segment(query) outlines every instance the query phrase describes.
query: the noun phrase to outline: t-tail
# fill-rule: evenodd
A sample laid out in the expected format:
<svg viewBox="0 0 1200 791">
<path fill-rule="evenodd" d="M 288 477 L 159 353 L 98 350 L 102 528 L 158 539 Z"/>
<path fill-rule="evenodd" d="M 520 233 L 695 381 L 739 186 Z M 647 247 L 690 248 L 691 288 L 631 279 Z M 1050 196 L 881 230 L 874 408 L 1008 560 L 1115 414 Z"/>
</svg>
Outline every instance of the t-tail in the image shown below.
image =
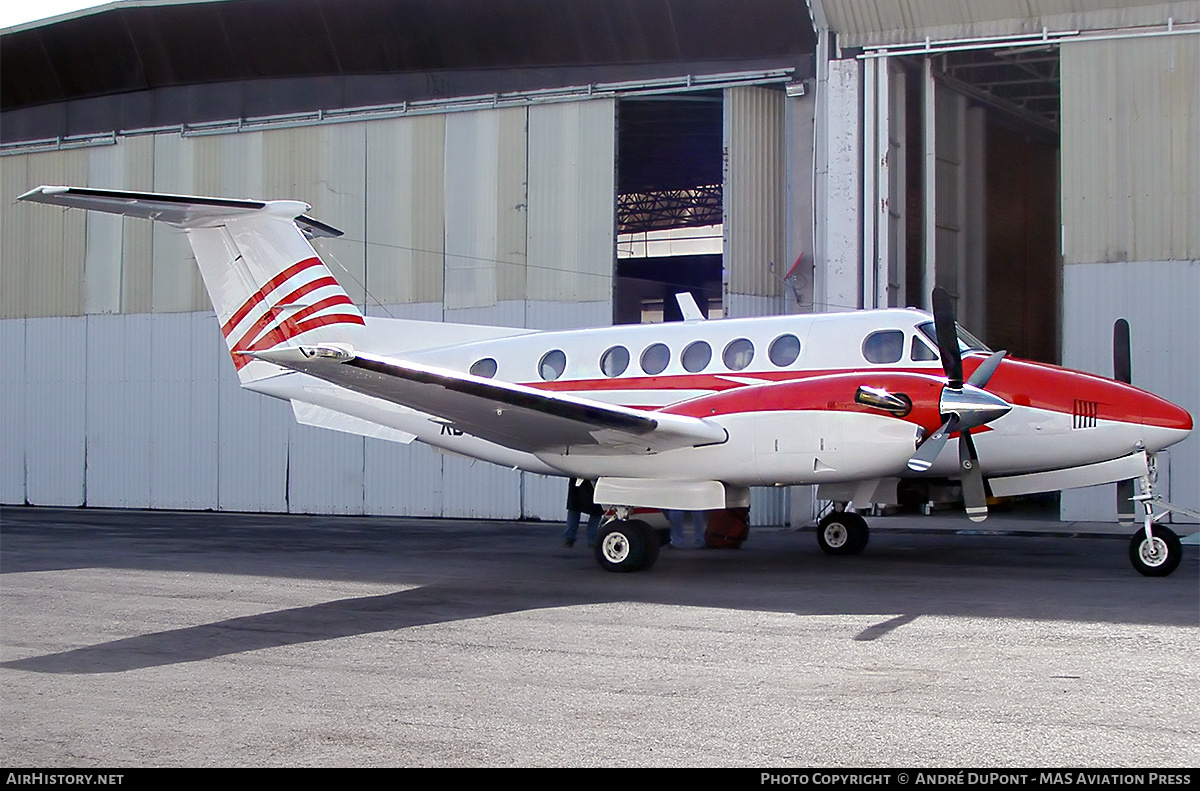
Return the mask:
<svg viewBox="0 0 1200 791">
<path fill-rule="evenodd" d="M 157 220 L 185 230 L 242 384 L 279 373 L 279 369 L 245 353 L 322 342 L 355 344 L 365 325 L 362 314 L 319 257 L 305 236 L 340 236 L 341 232 L 303 215 L 311 207 L 297 200 L 255 201 L 43 185 L 19 197 L 24 200 Z"/>
</svg>

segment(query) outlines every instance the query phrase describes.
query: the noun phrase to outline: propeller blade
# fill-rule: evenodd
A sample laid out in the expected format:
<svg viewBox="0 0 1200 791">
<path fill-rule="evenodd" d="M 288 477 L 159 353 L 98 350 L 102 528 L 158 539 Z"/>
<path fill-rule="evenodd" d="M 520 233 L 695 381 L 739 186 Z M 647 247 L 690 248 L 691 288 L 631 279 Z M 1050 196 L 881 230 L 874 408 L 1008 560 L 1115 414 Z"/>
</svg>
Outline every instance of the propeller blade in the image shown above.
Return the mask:
<svg viewBox="0 0 1200 791">
<path fill-rule="evenodd" d="M 994 353 L 985 360 L 967 380 L 967 384 L 981 388 L 985 387 L 987 383 L 1004 358 L 1007 354 L 1006 350 L 1002 350 Z"/>
<path fill-rule="evenodd" d="M 949 436 L 957 430 L 959 419 L 957 415 L 952 414 L 944 425 L 926 439 L 909 460 L 907 464 L 908 468 L 916 472 L 923 472 L 929 469 L 935 461 L 948 440 Z"/>
<path fill-rule="evenodd" d="M 960 473 L 965 507 L 968 517 L 973 521 L 980 522 L 986 520 L 988 513 L 984 483 L 976 451 L 969 429 L 964 429 L 959 436 Z"/>
<path fill-rule="evenodd" d="M 963 382 L 961 353 L 958 341 L 955 314 L 954 302 L 949 292 L 938 286 L 932 292 L 935 329 L 942 364 L 948 380 L 948 386 L 955 390 L 961 388 Z"/>
<path fill-rule="evenodd" d="M 1132 382 L 1130 326 L 1126 319 L 1120 318 L 1114 322 L 1113 333 L 1113 367 L 1115 380 L 1128 384 Z M 1133 500 L 1134 492 L 1134 483 L 1131 479 L 1117 482 L 1116 493 L 1118 523 L 1127 525 L 1135 522 L 1136 510 Z"/>
<path fill-rule="evenodd" d="M 1130 330 L 1128 321 L 1120 317 L 1114 324 L 1113 333 L 1113 357 L 1114 379 L 1127 384 L 1132 382 L 1131 371 Z"/>
</svg>

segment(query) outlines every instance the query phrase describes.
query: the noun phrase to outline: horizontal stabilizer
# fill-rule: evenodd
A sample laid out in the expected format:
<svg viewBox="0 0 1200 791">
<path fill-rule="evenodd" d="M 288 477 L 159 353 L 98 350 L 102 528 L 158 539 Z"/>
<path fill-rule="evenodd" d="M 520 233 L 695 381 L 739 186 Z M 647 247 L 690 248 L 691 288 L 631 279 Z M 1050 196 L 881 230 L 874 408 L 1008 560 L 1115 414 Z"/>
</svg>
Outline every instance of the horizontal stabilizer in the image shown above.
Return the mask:
<svg viewBox="0 0 1200 791">
<path fill-rule="evenodd" d="M 232 217 L 265 211 L 295 217 L 296 224 L 311 236 L 333 237 L 342 236 L 342 231 L 300 213 L 310 208 L 307 204 L 297 201 L 267 201 L 179 195 L 63 186 L 40 186 L 20 196 L 20 200 L 109 213 L 160 221 L 185 228 L 201 226 Z"/>
<path fill-rule="evenodd" d="M 523 452 L 577 452 L 583 454 L 633 453 L 647 454 L 677 448 L 725 442 L 727 435 L 723 427 L 698 418 L 637 410 L 389 358 L 351 352 L 344 347 L 331 345 L 250 352 L 250 356 L 310 375 L 359 393 L 369 395 L 431 415 L 450 428 Z"/>
</svg>

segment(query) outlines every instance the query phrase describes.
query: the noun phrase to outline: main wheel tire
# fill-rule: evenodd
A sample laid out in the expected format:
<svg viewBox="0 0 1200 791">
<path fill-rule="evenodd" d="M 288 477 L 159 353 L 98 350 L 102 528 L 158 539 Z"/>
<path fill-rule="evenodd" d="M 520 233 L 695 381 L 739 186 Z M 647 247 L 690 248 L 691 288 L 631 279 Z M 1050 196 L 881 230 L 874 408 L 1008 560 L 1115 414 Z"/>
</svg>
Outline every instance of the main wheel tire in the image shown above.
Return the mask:
<svg viewBox="0 0 1200 791">
<path fill-rule="evenodd" d="M 844 555 L 857 554 L 865 548 L 869 539 L 869 529 L 864 518 L 854 512 L 845 511 L 831 513 L 822 519 L 817 528 L 817 540 L 821 549 L 829 555 Z"/>
<path fill-rule="evenodd" d="M 1172 573 L 1180 563 L 1182 552 L 1181 540 L 1170 529 L 1160 525 L 1154 525 L 1151 530 L 1152 539 L 1147 541 L 1145 529 L 1140 529 L 1130 538 L 1129 557 L 1134 568 L 1143 575 L 1157 577 L 1166 576 Z"/>
<path fill-rule="evenodd" d="M 642 570 L 651 566 L 658 558 L 660 546 L 657 535 L 646 523 L 639 520 L 621 521 L 617 520 L 601 528 L 595 548 L 595 557 L 601 568 L 611 572 L 629 572 Z"/>
</svg>

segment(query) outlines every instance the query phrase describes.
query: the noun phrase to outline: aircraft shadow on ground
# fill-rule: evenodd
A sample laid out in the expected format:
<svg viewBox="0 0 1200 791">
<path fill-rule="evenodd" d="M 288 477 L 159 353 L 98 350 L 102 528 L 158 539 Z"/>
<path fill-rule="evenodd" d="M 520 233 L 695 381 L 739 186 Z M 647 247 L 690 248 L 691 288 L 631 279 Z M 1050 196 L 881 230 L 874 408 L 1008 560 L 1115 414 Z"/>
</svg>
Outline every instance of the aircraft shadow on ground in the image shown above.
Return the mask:
<svg viewBox="0 0 1200 791">
<path fill-rule="evenodd" d="M 847 637 L 859 641 L 882 639 L 924 615 L 1197 626 L 1194 595 L 1198 563 L 1191 552 L 1173 578 L 1145 580 L 1123 564 L 1123 545 L 1116 541 L 948 536 L 877 536 L 867 554 L 853 558 L 826 557 L 810 545 L 812 535 L 776 534 L 737 552 L 665 552 L 655 569 L 641 574 L 606 574 L 595 567 L 585 552 L 560 550 L 487 553 L 484 530 L 451 540 L 471 558 L 430 548 L 405 556 L 398 572 L 364 545 L 341 557 L 337 569 L 363 568 L 356 581 L 387 583 L 405 578 L 405 590 L 375 596 L 351 597 L 134 636 L 57 653 L 4 662 L 2 668 L 46 673 L 102 674 L 199 661 L 253 651 L 540 609 L 621 602 L 814 615 L 879 615 L 876 623 Z M 170 570 L 228 573 L 234 556 L 226 552 L 192 555 L 186 569 L 179 569 L 176 554 Z M 276 568 L 269 562 L 256 568 L 259 576 L 321 576 L 297 571 L 286 556 Z M 126 568 L 163 568 L 153 557 L 142 556 Z M 549 527 L 524 538 L 544 548 Z M 9 554 L 4 572 L 29 570 Z"/>
</svg>

